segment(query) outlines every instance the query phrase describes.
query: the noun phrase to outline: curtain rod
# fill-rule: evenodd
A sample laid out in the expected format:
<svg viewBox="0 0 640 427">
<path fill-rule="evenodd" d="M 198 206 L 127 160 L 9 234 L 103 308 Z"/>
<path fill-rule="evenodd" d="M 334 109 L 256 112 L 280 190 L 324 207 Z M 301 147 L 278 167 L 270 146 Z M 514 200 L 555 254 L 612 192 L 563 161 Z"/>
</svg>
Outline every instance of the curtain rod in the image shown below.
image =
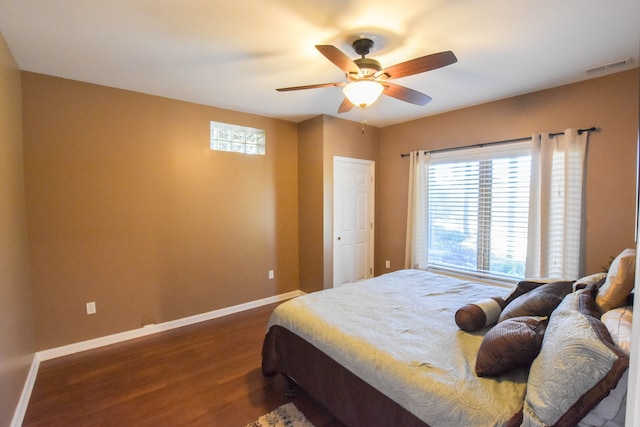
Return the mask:
<svg viewBox="0 0 640 427">
<path fill-rule="evenodd" d="M 523 137 L 519 138 L 505 140 L 483 143 L 475 144 L 467 146 L 456 147 L 439 149 L 433 150 L 425 150 L 423 154 L 441 152 L 452 151 L 477 147 L 482 147 L 500 144 L 519 142 L 529 140 L 532 138 L 530 137 Z M 578 134 L 582 134 L 584 132 L 597 132 L 600 130 L 594 126 L 589 128 L 579 129 L 577 131 Z M 561 132 L 550 133 L 549 136 L 552 138 L 559 135 L 562 135 L 566 132 Z M 411 155 L 408 153 L 403 153 L 400 157 L 407 157 Z"/>
</svg>

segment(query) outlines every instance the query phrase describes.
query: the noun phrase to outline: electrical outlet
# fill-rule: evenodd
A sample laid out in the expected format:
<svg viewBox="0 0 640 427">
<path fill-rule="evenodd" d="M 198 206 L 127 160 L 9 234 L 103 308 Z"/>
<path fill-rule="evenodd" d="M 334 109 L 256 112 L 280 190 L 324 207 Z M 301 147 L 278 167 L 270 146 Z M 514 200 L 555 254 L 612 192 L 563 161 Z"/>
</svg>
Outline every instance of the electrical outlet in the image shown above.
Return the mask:
<svg viewBox="0 0 640 427">
<path fill-rule="evenodd" d="M 88 315 L 95 314 L 96 312 L 96 303 L 94 302 L 87 302 L 86 305 L 86 314 Z"/>
<path fill-rule="evenodd" d="M 390 269 L 391 265 L 390 267 L 390 260 L 386 260 L 385 263 L 385 267 L 388 269 Z"/>
<path fill-rule="evenodd" d="M 274 279 L 274 270 L 269 270 L 268 274 L 268 278 L 271 280 L 272 279 Z"/>
</svg>

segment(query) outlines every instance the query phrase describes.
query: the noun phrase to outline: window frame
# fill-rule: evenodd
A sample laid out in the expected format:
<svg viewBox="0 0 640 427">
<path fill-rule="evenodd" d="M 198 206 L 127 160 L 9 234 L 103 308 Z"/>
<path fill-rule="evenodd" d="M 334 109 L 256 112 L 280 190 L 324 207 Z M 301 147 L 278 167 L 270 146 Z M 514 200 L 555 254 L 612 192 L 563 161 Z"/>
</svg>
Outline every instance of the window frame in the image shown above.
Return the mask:
<svg viewBox="0 0 640 427">
<path fill-rule="evenodd" d="M 265 130 L 244 126 L 225 123 L 222 122 L 210 121 L 210 149 L 214 151 L 229 152 L 250 155 L 266 155 L 266 134 Z"/>
<path fill-rule="evenodd" d="M 425 217 L 425 231 L 427 235 L 426 266 L 427 270 L 442 271 L 467 276 L 478 277 L 491 280 L 512 282 L 524 278 L 524 266 L 526 262 L 526 248 L 524 255 L 521 259 L 523 274 L 516 276 L 491 270 L 491 255 L 492 251 L 491 230 L 499 222 L 487 221 L 487 217 L 492 215 L 492 209 L 482 209 L 491 205 L 494 196 L 492 187 L 494 179 L 492 165 L 493 160 L 508 158 L 516 159 L 524 156 L 528 158 L 530 164 L 532 144 L 530 139 L 523 141 L 506 143 L 498 145 L 454 149 L 430 153 L 429 167 L 425 174 L 430 175 L 432 167 L 443 164 L 467 163 L 478 162 L 478 191 L 477 233 L 475 245 L 476 259 L 475 269 L 466 268 L 462 265 L 455 265 L 437 262 L 432 255 L 432 218 L 428 205 L 432 190 L 430 177 L 426 177 L 426 194 L 425 201 L 427 211 Z M 525 220 L 519 219 L 520 227 L 528 225 L 528 204 Z M 528 194 L 531 181 L 531 173 L 529 168 L 526 195 L 528 201 Z M 491 179 L 484 179 L 487 175 L 491 175 Z M 524 196 L 524 192 L 520 191 L 520 197 Z M 525 239 L 524 248 L 527 246 Z"/>
</svg>

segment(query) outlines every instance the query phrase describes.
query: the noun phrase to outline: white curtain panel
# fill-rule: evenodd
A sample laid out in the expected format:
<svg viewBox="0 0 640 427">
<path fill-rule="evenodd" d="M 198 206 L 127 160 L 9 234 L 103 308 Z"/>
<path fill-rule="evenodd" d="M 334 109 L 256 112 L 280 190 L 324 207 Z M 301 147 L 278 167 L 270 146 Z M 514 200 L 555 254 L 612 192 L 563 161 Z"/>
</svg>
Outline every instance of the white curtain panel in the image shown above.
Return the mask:
<svg viewBox="0 0 640 427">
<path fill-rule="evenodd" d="M 405 268 L 427 269 L 428 241 L 426 223 L 428 192 L 429 163 L 430 153 L 410 152 L 410 159 L 407 220 L 406 238 L 405 249 Z"/>
<path fill-rule="evenodd" d="M 534 134 L 532 140 L 531 196 L 530 194 L 528 244 L 526 267 L 526 277 L 569 279 L 577 279 L 585 273 L 582 258 L 583 214 L 583 186 L 588 132 L 578 133 L 576 129 L 567 129 L 564 134 L 551 137 L 547 134 Z"/>
</svg>

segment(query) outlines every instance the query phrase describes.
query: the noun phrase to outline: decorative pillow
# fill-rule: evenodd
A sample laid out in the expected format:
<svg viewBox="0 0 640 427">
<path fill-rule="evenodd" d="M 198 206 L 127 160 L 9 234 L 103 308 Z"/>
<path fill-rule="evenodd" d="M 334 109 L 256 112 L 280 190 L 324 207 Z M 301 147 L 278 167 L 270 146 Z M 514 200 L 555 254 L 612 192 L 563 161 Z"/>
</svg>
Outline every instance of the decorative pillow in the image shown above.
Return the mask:
<svg viewBox="0 0 640 427">
<path fill-rule="evenodd" d="M 611 427 L 616 426 L 625 426 L 625 416 L 627 399 L 628 379 L 629 370 L 627 369 L 618 382 L 617 386 L 584 417 L 578 425 L 579 427 L 602 426 L 607 426 Z"/>
<path fill-rule="evenodd" d="M 607 311 L 607 312 L 602 315 L 601 320 L 607 328 L 613 340 L 613 342 L 628 354 L 630 351 L 632 324 L 633 312 L 633 307 L 629 306 L 625 306 Z"/>
<path fill-rule="evenodd" d="M 600 288 L 596 300 L 596 302 L 603 313 L 611 309 L 625 305 L 626 301 L 634 286 L 635 277 L 636 251 L 633 249 L 626 249 L 614 259 L 607 274 L 605 282 Z"/>
<path fill-rule="evenodd" d="M 521 367 L 529 367 L 540 351 L 548 318 L 544 317 L 516 317 L 508 319 L 492 328 L 484 337 L 479 350 L 476 362 L 476 372 L 478 376 L 496 376 Z"/>
<path fill-rule="evenodd" d="M 565 296 L 572 291 L 572 281 L 562 281 L 542 285 L 516 298 L 507 305 L 502 312 L 498 321 L 501 322 L 509 318 L 524 316 L 549 316 L 560 303 Z"/>
<path fill-rule="evenodd" d="M 505 305 L 507 305 L 515 299 L 520 296 L 538 287 L 550 282 L 539 281 L 524 280 L 519 282 L 518 282 L 516 286 L 512 292 L 505 300 Z"/>
<path fill-rule="evenodd" d="M 599 272 L 601 273 L 596 273 L 582 278 L 576 281 L 573 285 L 573 290 L 574 292 L 587 286 L 587 285 L 594 284 L 599 288 L 604 282 L 607 276 L 607 272 Z"/>
<path fill-rule="evenodd" d="M 505 303 L 503 299 L 499 297 L 493 297 L 470 304 L 465 305 L 456 311 L 455 316 L 455 322 L 463 331 L 472 332 L 478 330 L 486 326 L 492 325 L 496 323 Z"/>
<path fill-rule="evenodd" d="M 592 316 L 599 320 L 601 316 L 599 308 L 596 303 L 595 300 L 598 290 L 598 284 L 590 284 L 584 288 L 576 291 L 576 295 L 569 299 L 567 301 L 563 307 L 566 309 L 570 308 L 569 306 L 571 300 L 576 300 L 576 309 L 583 314 Z"/>
<path fill-rule="evenodd" d="M 540 353 L 532 363 L 529 374 L 523 412 L 523 426 L 574 426 L 617 385 L 619 380 L 628 367 L 629 358 L 621 349 L 614 345 L 606 328 L 602 322 L 594 317 L 575 309 L 582 294 L 573 293 L 568 295 L 550 317 Z"/>
</svg>

